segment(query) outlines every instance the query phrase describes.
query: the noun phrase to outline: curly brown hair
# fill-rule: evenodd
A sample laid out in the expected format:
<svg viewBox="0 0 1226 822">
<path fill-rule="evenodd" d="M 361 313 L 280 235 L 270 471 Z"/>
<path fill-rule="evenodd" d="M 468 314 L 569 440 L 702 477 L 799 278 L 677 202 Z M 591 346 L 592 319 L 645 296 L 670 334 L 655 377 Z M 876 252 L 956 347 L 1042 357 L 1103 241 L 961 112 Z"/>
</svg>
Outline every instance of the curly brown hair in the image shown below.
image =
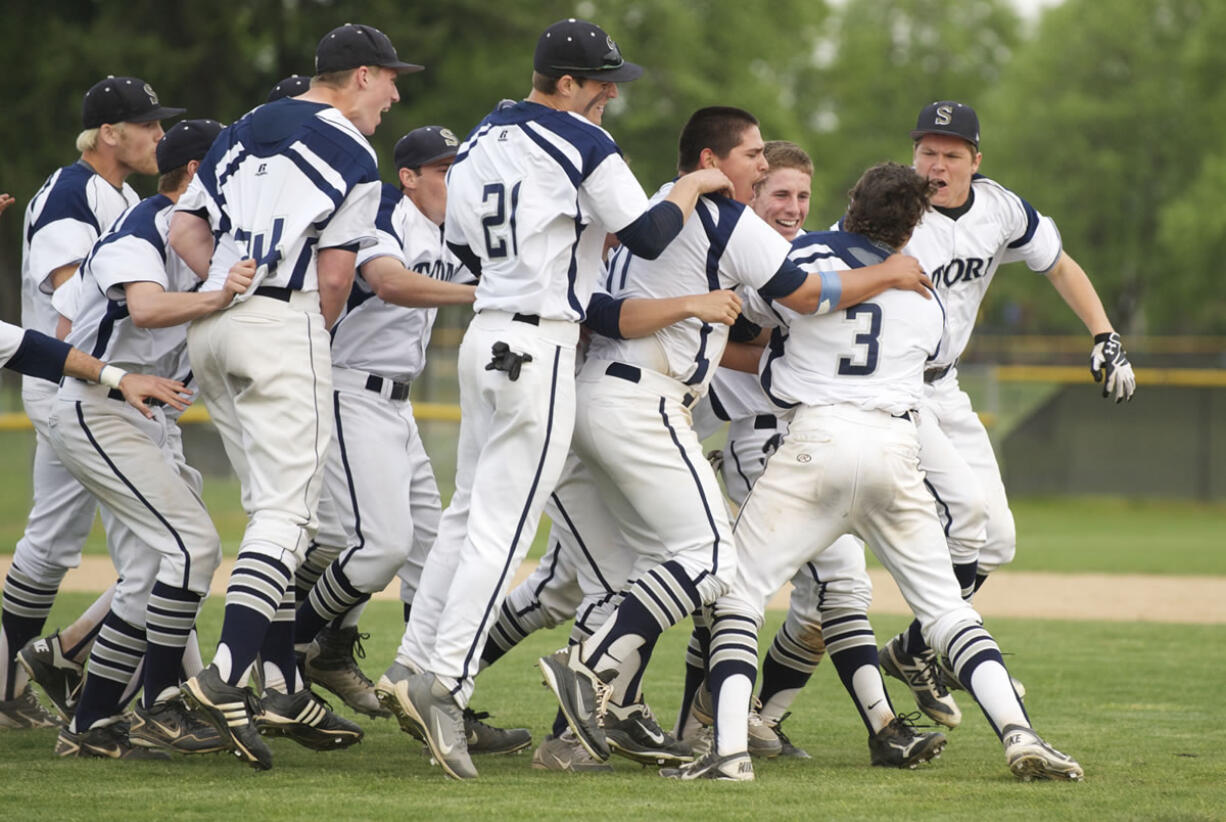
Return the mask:
<svg viewBox="0 0 1226 822">
<path fill-rule="evenodd" d="M 845 230 L 862 234 L 872 240 L 896 250 L 905 246 L 913 230 L 929 207 L 934 185 L 911 167 L 892 162 L 882 162 L 866 170 L 848 194 L 850 199 L 843 225 Z"/>
</svg>

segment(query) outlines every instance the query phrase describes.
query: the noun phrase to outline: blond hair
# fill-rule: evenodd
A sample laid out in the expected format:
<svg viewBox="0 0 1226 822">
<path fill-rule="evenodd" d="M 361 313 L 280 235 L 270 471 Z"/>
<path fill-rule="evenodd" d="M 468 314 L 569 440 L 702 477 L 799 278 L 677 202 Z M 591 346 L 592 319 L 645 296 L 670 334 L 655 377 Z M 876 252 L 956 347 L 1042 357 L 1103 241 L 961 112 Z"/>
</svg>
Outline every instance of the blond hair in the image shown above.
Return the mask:
<svg viewBox="0 0 1226 822">
<path fill-rule="evenodd" d="M 76 139 L 76 147 L 79 152 L 83 154 L 88 151 L 93 151 L 98 148 L 101 126 L 89 129 L 86 129 L 79 133 Z M 117 135 L 122 138 L 127 125 L 124 121 L 118 123 L 110 124 Z"/>
</svg>

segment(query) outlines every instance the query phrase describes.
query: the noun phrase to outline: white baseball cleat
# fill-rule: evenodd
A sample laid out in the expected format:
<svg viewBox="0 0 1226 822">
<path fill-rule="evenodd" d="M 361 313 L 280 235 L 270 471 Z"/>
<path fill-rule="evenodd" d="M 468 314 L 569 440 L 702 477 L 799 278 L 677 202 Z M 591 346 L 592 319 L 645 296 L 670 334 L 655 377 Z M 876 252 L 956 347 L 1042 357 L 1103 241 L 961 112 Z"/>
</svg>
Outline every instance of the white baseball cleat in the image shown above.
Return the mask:
<svg viewBox="0 0 1226 822">
<path fill-rule="evenodd" d="M 687 781 L 701 779 L 727 781 L 753 781 L 755 777 L 752 762 L 748 752 L 742 752 L 721 756 L 712 751 L 703 758 L 676 768 L 662 768 L 659 773 L 662 777 Z"/>
<path fill-rule="evenodd" d="M 1047 743 L 1032 729 L 1016 725 L 1008 725 L 1003 729 L 1002 736 L 1007 762 L 1013 774 L 1023 781 L 1031 781 L 1035 779 L 1051 780 L 1084 781 L 1084 772 L 1081 766 L 1071 757 L 1058 751 Z"/>
</svg>

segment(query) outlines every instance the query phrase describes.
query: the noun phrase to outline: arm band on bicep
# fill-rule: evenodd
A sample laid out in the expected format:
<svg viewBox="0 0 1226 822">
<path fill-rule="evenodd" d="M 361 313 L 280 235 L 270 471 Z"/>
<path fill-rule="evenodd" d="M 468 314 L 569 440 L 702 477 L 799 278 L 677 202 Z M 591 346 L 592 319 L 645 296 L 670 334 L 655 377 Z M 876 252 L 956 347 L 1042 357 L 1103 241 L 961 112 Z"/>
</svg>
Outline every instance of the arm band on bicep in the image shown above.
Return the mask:
<svg viewBox="0 0 1226 822">
<path fill-rule="evenodd" d="M 620 241 L 635 255 L 644 259 L 655 259 L 676 236 L 685 225 L 681 209 L 672 202 L 663 201 L 653 206 L 628 225 L 616 233 Z"/>
<path fill-rule="evenodd" d="M 66 343 L 34 330 L 27 330 L 17 350 L 4 366 L 21 374 L 58 382 L 63 375 L 64 365 L 71 347 Z"/>
<path fill-rule="evenodd" d="M 821 279 L 821 292 L 817 309 L 814 313 L 819 314 L 828 313 L 836 309 L 841 299 L 842 289 L 841 277 L 838 272 L 822 271 L 820 275 Z"/>
<path fill-rule="evenodd" d="M 587 308 L 586 317 L 584 324 L 594 331 L 604 336 L 614 339 L 625 339 L 620 331 L 620 311 L 626 298 L 616 299 L 607 294 L 598 292 L 593 294 Z"/>
<path fill-rule="evenodd" d="M 471 249 L 468 245 L 453 243 L 447 240 L 446 244 L 450 249 L 469 270 L 475 277 L 479 278 L 481 274 L 481 260 Z"/>
</svg>

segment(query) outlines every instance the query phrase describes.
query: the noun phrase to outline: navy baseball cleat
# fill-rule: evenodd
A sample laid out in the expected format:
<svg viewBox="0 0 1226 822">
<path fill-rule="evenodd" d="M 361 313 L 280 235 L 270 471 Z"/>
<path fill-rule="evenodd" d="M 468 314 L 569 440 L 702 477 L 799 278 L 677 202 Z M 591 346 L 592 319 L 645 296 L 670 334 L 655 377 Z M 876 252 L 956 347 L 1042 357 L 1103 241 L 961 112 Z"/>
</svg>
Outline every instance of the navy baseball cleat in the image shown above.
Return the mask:
<svg viewBox="0 0 1226 822">
<path fill-rule="evenodd" d="M 621 708 L 610 704 L 604 718 L 603 726 L 608 743 L 613 752 L 644 765 L 674 766 L 693 761 L 694 754 L 689 744 L 678 740 L 660 727 L 646 704 L 640 703 Z"/>
<path fill-rule="evenodd" d="M 159 701 L 149 708 L 145 708 L 139 698 L 132 709 L 132 718 L 128 737 L 133 746 L 187 754 L 211 753 L 226 750 L 229 746 L 216 729 L 195 712 L 189 709 L 180 695 L 176 694 L 174 698 Z"/>
<path fill-rule="evenodd" d="M 929 648 L 924 654 L 914 655 L 904 650 L 904 634 L 899 634 L 887 642 L 879 651 L 879 662 L 882 672 L 907 684 L 911 690 L 920 710 L 934 721 L 950 728 L 955 728 L 960 724 L 962 716 L 961 711 L 943 683 L 938 664 L 937 653 Z"/>
<path fill-rule="evenodd" d="M 284 736 L 307 748 L 318 751 L 335 750 L 348 747 L 361 741 L 364 735 L 360 726 L 335 714 L 328 703 L 309 688 L 303 688 L 292 694 L 286 694 L 276 690 L 266 690 L 260 700 L 260 710 L 256 717 L 256 725 L 260 732 L 269 736 Z"/>
<path fill-rule="evenodd" d="M 18 651 L 17 660 L 27 672 L 30 680 L 40 685 L 54 705 L 61 718 L 68 721 L 74 714 L 84 676 L 83 666 L 63 656 L 61 641 L 58 630 L 47 637 L 34 638 Z"/>
<path fill-rule="evenodd" d="M 259 699 L 249 689 L 227 684 L 222 680 L 216 667 L 211 664 L 198 675 L 187 680 L 181 690 L 186 702 L 200 710 L 201 714 L 219 733 L 227 748 L 258 770 L 269 770 L 272 766 L 272 755 L 270 749 L 260 736 L 254 718 L 260 711 Z"/>
<path fill-rule="evenodd" d="M 1080 782 L 1084 780 L 1084 772 L 1081 766 L 1071 757 L 1058 751 L 1047 743 L 1032 729 L 1016 725 L 1008 725 L 1001 731 L 1007 762 L 1013 774 L 1023 781 L 1042 780 L 1063 780 Z"/>
<path fill-rule="evenodd" d="M 921 715 L 917 712 L 909 715 L 896 716 L 878 732 L 869 736 L 868 741 L 872 765 L 877 766 L 913 769 L 922 763 L 939 757 L 947 742 L 946 737 L 940 732 L 917 733 L 913 722 Z"/>
<path fill-rule="evenodd" d="M 579 660 L 579 645 L 574 645 L 537 660 L 543 675 L 544 683 L 553 692 L 568 723 L 580 741 L 592 756 L 601 761 L 606 761 L 611 753 L 607 739 L 601 726 L 611 688 Z"/>
</svg>

